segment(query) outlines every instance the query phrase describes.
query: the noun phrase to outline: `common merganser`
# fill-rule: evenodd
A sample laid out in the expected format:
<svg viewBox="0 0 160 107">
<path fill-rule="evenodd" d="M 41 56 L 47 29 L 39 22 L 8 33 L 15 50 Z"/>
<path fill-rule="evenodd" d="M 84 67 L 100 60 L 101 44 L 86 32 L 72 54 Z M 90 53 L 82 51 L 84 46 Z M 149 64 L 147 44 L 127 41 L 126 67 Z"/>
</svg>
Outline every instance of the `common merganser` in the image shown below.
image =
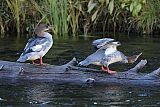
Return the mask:
<svg viewBox="0 0 160 107">
<path fill-rule="evenodd" d="M 42 58 L 49 50 L 52 46 L 53 42 L 52 35 L 50 33 L 46 32 L 52 28 L 46 24 L 41 24 L 39 25 L 35 28 L 35 32 L 36 36 L 28 40 L 28 42 L 25 47 L 23 52 L 20 56 L 20 58 L 16 61 L 21 62 L 25 62 L 27 60 L 31 60 L 33 65 L 34 64 L 35 64 L 34 60 L 39 59 L 40 59 L 40 65 L 44 64 L 43 63 Z"/>
<path fill-rule="evenodd" d="M 101 67 L 102 71 L 104 71 L 110 74 L 113 74 L 117 72 L 115 71 L 113 71 L 109 69 L 109 65 L 113 63 L 119 62 L 126 63 L 134 63 L 142 53 L 138 54 L 139 55 L 134 55 L 130 57 L 125 56 L 123 53 L 117 50 L 117 46 L 121 45 L 120 42 L 110 42 L 112 41 L 106 42 L 106 44 L 102 43 L 98 43 L 100 44 L 104 44 L 103 45 L 99 45 L 98 49 L 99 48 L 95 53 L 94 53 L 90 55 L 84 60 L 79 63 L 80 66 L 87 66 L 91 64 L 96 65 L 103 66 Z"/>
</svg>

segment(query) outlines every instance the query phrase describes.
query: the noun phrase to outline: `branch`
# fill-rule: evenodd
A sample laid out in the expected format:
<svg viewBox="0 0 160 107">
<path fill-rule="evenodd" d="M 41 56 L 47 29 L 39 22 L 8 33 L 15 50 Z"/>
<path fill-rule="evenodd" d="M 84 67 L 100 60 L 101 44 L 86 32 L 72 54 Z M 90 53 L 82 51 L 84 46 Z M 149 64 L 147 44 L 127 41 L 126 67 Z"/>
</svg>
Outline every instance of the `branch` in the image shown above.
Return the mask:
<svg viewBox="0 0 160 107">
<path fill-rule="evenodd" d="M 137 73 L 138 71 L 139 70 L 143 68 L 147 63 L 147 60 L 141 60 L 136 66 L 127 71 L 129 73 Z"/>
</svg>

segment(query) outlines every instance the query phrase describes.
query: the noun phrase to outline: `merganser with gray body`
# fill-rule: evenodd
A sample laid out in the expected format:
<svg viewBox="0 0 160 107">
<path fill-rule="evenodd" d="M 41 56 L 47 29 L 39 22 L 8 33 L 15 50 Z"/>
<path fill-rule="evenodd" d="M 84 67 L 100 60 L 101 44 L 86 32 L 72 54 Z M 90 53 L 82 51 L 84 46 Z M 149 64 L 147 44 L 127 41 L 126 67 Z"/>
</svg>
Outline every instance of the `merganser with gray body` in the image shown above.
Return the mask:
<svg viewBox="0 0 160 107">
<path fill-rule="evenodd" d="M 113 71 L 109 69 L 109 65 L 113 63 L 119 62 L 126 63 L 134 63 L 142 53 L 141 53 L 138 55 L 134 55 L 130 57 L 125 56 L 123 53 L 117 50 L 117 46 L 121 45 L 120 42 L 115 42 L 109 41 L 104 44 L 104 40 L 103 43 L 99 43 L 99 44 L 103 44 L 104 45 L 100 45 L 96 48 L 99 48 L 96 52 L 90 55 L 84 60 L 79 63 L 80 66 L 87 66 L 91 64 L 96 65 L 102 66 L 102 68 L 101 69 L 106 72 L 110 74 L 113 74 L 117 72 L 115 71 Z M 100 40 L 102 40 L 104 39 L 99 39 L 96 41 Z M 110 37 L 109 40 L 111 40 Z M 105 39 L 107 40 L 106 37 Z"/>
<path fill-rule="evenodd" d="M 24 51 L 21 55 L 19 59 L 16 61 L 21 62 L 25 62 L 27 60 L 31 60 L 34 65 L 34 60 L 39 59 L 40 59 L 40 65 L 44 64 L 43 63 L 42 58 L 49 50 L 52 46 L 53 42 L 52 35 L 50 33 L 46 32 L 51 29 L 51 27 L 45 24 L 40 24 L 40 25 L 36 27 L 35 32 L 36 36 L 28 40 L 28 42 L 25 47 L 24 50 Z"/>
</svg>

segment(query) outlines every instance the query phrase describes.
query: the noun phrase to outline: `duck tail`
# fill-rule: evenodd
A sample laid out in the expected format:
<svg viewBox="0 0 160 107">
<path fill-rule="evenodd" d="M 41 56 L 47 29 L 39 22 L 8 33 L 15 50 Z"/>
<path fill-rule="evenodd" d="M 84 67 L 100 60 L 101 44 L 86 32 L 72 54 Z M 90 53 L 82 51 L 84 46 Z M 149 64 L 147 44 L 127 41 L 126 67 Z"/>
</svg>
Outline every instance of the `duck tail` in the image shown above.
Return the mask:
<svg viewBox="0 0 160 107">
<path fill-rule="evenodd" d="M 82 61 L 78 63 L 80 64 L 77 65 L 82 66 L 88 66 L 89 64 L 89 62 L 85 60 Z"/>
<path fill-rule="evenodd" d="M 28 59 L 25 57 L 21 57 L 16 61 L 19 62 L 24 62 Z"/>
</svg>

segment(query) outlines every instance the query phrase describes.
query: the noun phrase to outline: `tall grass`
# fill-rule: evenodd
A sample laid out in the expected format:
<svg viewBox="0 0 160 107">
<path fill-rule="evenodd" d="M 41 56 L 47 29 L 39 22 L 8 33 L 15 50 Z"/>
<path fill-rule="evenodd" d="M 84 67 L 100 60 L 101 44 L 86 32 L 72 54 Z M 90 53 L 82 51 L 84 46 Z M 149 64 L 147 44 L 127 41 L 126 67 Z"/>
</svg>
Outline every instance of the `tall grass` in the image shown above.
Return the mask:
<svg viewBox="0 0 160 107">
<path fill-rule="evenodd" d="M 148 0 L 147 3 L 148 1 L 147 5 L 144 6 L 143 11 L 137 18 L 137 28 L 141 28 L 143 31 L 143 33 L 148 33 L 146 34 L 153 33 L 154 29 L 157 29 L 157 31 L 159 27 L 160 29 L 160 14 L 159 16 L 160 10 L 160 1 L 158 0 Z"/>
<path fill-rule="evenodd" d="M 76 32 L 80 31 L 78 30 L 79 28 L 79 19 L 80 15 L 82 12 L 82 5 L 80 1 L 78 0 L 74 2 L 72 1 L 74 0 L 68 0 L 68 19 L 67 19 L 69 23 L 69 24 L 71 27 L 69 30 L 74 34 L 76 34 Z"/>
<path fill-rule="evenodd" d="M 2 34 L 6 31 L 4 31 L 4 27 L 1 15 L 0 17 L 0 34 Z"/>
<path fill-rule="evenodd" d="M 13 29 L 15 24 L 16 28 L 15 30 L 19 33 L 21 33 L 25 31 L 32 32 L 35 26 L 40 23 L 48 23 L 53 26 L 53 33 L 59 36 L 63 35 L 70 34 L 84 33 L 86 36 L 88 32 L 108 32 L 112 31 L 114 32 L 131 30 L 150 34 L 155 31 L 160 29 L 160 17 L 159 13 L 160 9 L 159 4 L 160 6 L 160 0 L 3 0 L 1 5 L 0 28 L 1 32 L 5 32 L 5 31 Z M 4 14 L 1 13 L 6 13 Z"/>
<path fill-rule="evenodd" d="M 68 15 L 67 10 L 67 1 L 65 0 L 53 0 L 55 1 L 51 0 L 47 0 L 49 1 L 50 8 L 48 9 L 50 9 L 50 13 L 48 17 L 47 17 L 51 23 L 54 27 L 55 31 L 55 34 L 64 35 L 68 33 L 68 24 L 67 19 Z"/>
<path fill-rule="evenodd" d="M 21 9 L 20 2 L 19 0 L 6 0 L 7 3 L 9 8 L 10 8 L 12 15 L 12 17 L 15 19 L 16 23 L 15 21 L 16 25 L 17 33 L 20 33 L 20 13 Z"/>
<path fill-rule="evenodd" d="M 38 23 L 50 23 L 48 24 L 53 25 L 53 31 L 55 35 L 64 35 L 68 33 L 68 26 L 67 19 L 68 15 L 67 10 L 67 1 L 65 0 L 43 0 L 41 3 L 37 4 L 39 3 L 34 0 L 31 0 L 32 4 L 39 13 L 40 13 L 41 17 L 41 18 Z"/>
</svg>

